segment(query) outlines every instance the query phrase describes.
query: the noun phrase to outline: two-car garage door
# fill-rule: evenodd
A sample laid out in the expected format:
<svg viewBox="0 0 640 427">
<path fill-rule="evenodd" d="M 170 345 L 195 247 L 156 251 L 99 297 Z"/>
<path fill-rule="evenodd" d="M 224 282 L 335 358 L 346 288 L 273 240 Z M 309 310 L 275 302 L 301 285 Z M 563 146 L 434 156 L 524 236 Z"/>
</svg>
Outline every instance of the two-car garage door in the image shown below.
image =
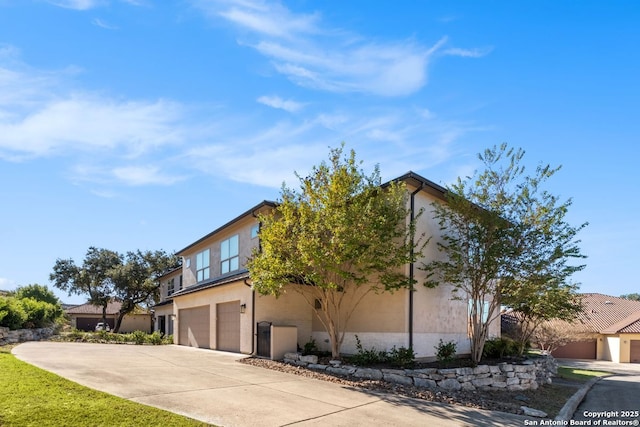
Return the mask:
<svg viewBox="0 0 640 427">
<path fill-rule="evenodd" d="M 179 344 L 181 345 L 204 348 L 210 348 L 210 344 L 209 340 L 210 334 L 210 305 L 186 309 L 180 309 L 178 314 L 179 324 Z"/>
<path fill-rule="evenodd" d="M 179 344 L 189 346 L 204 348 L 214 348 L 210 342 L 210 305 L 192 308 L 179 310 Z M 240 301 L 233 301 L 224 303 L 216 304 L 216 344 L 215 348 L 218 350 L 236 352 L 240 352 Z"/>
</svg>

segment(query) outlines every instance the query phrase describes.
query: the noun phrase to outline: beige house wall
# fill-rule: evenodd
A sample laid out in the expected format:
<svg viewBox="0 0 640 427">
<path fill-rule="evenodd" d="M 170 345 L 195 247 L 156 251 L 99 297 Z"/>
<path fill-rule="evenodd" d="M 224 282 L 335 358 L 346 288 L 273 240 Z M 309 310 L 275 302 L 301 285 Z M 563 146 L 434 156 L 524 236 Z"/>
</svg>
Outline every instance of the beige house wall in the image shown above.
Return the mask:
<svg viewBox="0 0 640 427">
<path fill-rule="evenodd" d="M 616 363 L 620 363 L 620 337 L 616 335 L 604 335 L 598 338 L 597 351 L 597 356 L 598 360 L 606 360 L 611 361 Z"/>
<path fill-rule="evenodd" d="M 270 322 L 275 326 L 297 326 L 297 343 L 302 347 L 309 341 L 312 335 L 312 309 L 302 295 L 294 291 L 289 291 L 278 298 L 268 295 L 261 295 L 256 293 L 255 322 L 257 323 L 265 321 Z M 249 305 L 246 310 L 249 311 Z"/>
<path fill-rule="evenodd" d="M 630 363 L 631 357 L 631 340 L 640 340 L 640 334 L 618 334 L 616 335 L 600 335 L 597 340 L 597 359 L 611 361 L 617 363 Z"/>
<path fill-rule="evenodd" d="M 151 332 L 151 326 L 152 318 L 150 314 L 135 314 L 133 315 L 127 315 L 123 318 L 122 323 L 120 329 L 120 333 L 129 333 L 137 330 L 149 333 Z"/>
<path fill-rule="evenodd" d="M 232 283 L 223 285 L 176 297 L 174 299 L 174 310 L 176 314 L 182 309 L 193 308 L 203 306 L 209 306 L 210 314 L 209 337 L 210 349 L 216 349 L 217 338 L 216 335 L 216 304 L 240 300 L 240 304 L 246 304 L 247 308 L 245 313 L 241 314 L 240 341 L 240 353 L 250 354 L 252 350 L 252 323 L 251 308 L 252 300 L 251 296 L 252 292 L 250 288 L 242 281 Z M 179 327 L 180 317 L 176 316 L 174 324 L 174 342 L 179 343 Z"/>
</svg>

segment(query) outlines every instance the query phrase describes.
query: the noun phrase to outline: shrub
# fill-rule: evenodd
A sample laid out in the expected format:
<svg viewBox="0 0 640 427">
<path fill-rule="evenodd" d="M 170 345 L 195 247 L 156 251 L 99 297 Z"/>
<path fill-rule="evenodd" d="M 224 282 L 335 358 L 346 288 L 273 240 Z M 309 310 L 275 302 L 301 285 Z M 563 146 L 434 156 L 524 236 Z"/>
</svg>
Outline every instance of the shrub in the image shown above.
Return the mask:
<svg viewBox="0 0 640 427">
<path fill-rule="evenodd" d="M 386 362 L 387 358 L 387 353 L 384 351 L 379 351 L 374 348 L 373 347 L 367 350 L 364 349 L 358 336 L 355 334 L 357 353 L 350 358 L 350 362 L 358 366 L 366 366 L 373 365 Z"/>
<path fill-rule="evenodd" d="M 390 364 L 397 367 L 404 368 L 408 368 L 414 366 L 415 353 L 412 348 L 407 348 L 403 346 L 397 349 L 395 345 L 387 355 L 387 359 Z"/>
<path fill-rule="evenodd" d="M 86 333 L 75 328 L 74 328 L 69 332 L 70 333 L 66 336 L 73 341 L 82 340 L 85 334 Z"/>
<path fill-rule="evenodd" d="M 519 354 L 518 345 L 514 340 L 504 337 L 491 339 L 486 341 L 483 351 L 483 357 L 488 358 L 499 358 L 515 356 Z"/>
<path fill-rule="evenodd" d="M 13 330 L 22 328 L 27 319 L 27 315 L 20 301 L 12 297 L 0 297 L 0 326 L 3 326 Z"/>
<path fill-rule="evenodd" d="M 147 342 L 154 345 L 158 345 L 162 344 L 163 340 L 162 334 L 158 331 L 154 331 L 153 333 L 146 336 L 146 338 Z"/>
<path fill-rule="evenodd" d="M 315 340 L 311 336 L 310 339 L 306 344 L 305 342 L 302 352 L 303 355 L 307 355 L 314 354 L 318 352 L 318 349 Z"/>
<path fill-rule="evenodd" d="M 19 300 L 26 315 L 26 318 L 23 324 L 23 328 L 39 328 L 51 325 L 62 315 L 62 310 L 59 305 L 37 300 L 31 297 L 27 297 Z"/>
<path fill-rule="evenodd" d="M 142 331 L 138 330 L 136 330 L 129 334 L 128 334 L 130 338 L 130 341 L 133 342 L 138 345 L 141 345 L 145 343 L 147 339 L 148 334 Z"/>
<path fill-rule="evenodd" d="M 164 335 L 164 337 L 162 339 L 162 344 L 166 345 L 175 343 L 174 342 L 173 335 Z"/>
<path fill-rule="evenodd" d="M 457 345 L 455 342 L 451 341 L 445 343 L 441 338 L 438 345 L 434 347 L 436 350 L 436 357 L 439 363 L 448 364 L 454 360 L 457 352 Z"/>
</svg>

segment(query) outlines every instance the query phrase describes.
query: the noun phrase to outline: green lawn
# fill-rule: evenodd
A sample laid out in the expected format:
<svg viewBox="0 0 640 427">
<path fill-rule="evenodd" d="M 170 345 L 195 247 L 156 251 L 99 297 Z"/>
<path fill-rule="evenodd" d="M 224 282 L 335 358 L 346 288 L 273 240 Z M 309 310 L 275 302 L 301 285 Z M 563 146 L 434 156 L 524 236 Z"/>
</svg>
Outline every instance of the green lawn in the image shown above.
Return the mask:
<svg viewBox="0 0 640 427">
<path fill-rule="evenodd" d="M 559 367 L 557 375 L 562 378 L 572 380 L 587 381 L 595 377 L 599 377 L 609 375 L 612 373 L 601 371 L 586 370 L 567 367 Z"/>
<path fill-rule="evenodd" d="M 206 424 L 163 410 L 139 404 L 82 386 L 16 359 L 10 352 L 10 347 L 0 347 L 0 426 L 112 426 L 206 426 Z"/>
</svg>

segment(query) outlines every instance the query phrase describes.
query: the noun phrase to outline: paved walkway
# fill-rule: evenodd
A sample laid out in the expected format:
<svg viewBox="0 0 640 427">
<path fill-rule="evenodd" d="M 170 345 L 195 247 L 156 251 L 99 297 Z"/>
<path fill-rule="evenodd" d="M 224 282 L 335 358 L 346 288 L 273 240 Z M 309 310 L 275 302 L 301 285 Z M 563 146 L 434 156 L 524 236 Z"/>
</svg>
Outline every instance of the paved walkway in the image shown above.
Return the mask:
<svg viewBox="0 0 640 427">
<path fill-rule="evenodd" d="M 237 363 L 242 355 L 178 346 L 143 346 L 107 344 L 42 342 L 28 342 L 15 347 L 13 352 L 17 358 L 86 386 L 113 394 L 130 400 L 164 409 L 209 423 L 225 426 L 310 426 L 315 425 L 354 426 L 522 426 L 527 417 L 430 402 L 387 394 L 376 394 L 326 382 Z"/>
</svg>

